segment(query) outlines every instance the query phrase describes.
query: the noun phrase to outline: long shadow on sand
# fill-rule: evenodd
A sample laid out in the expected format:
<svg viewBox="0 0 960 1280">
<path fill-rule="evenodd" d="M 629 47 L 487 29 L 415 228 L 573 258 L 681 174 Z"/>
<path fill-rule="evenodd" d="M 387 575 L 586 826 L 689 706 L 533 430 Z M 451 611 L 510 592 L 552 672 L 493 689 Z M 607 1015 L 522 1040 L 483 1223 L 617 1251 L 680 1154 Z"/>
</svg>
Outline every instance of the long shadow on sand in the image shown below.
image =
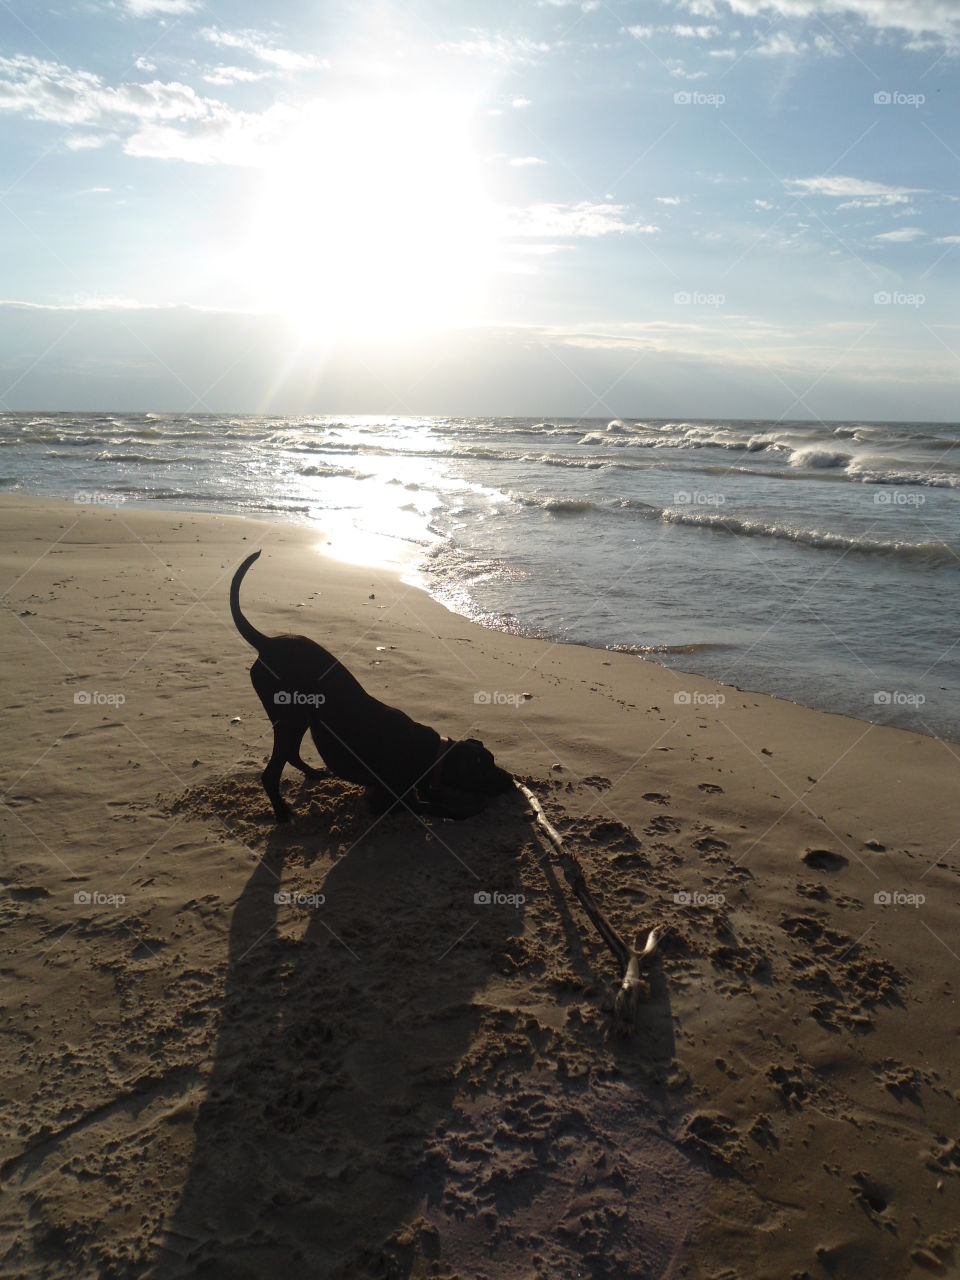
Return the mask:
<svg viewBox="0 0 960 1280">
<path fill-rule="evenodd" d="M 440 1256 L 440 1233 L 422 1214 L 452 1225 L 444 1252 L 447 1267 L 477 1242 L 458 1238 L 484 1206 L 466 1193 L 464 1168 L 480 1161 L 494 1213 L 543 1216 L 544 1181 L 568 1137 L 579 1132 L 585 1149 L 608 1145 L 591 1112 L 601 1102 L 578 1061 L 590 1059 L 592 1030 L 558 1063 L 555 1035 L 536 1024 L 512 1064 L 520 1072 L 510 1085 L 511 1038 L 524 1038 L 524 1019 L 508 992 L 541 988 L 559 1007 L 583 999 L 582 984 L 596 977 L 596 954 L 585 954 L 581 932 L 549 867 L 541 919 L 525 920 L 522 905 L 475 903 L 477 890 L 529 894 L 530 862 L 520 851 L 532 839 L 520 797 L 504 797 L 489 813 L 468 822 L 424 824 L 408 814 L 375 823 L 357 813 L 358 792 L 330 781 L 313 790 L 311 810 L 293 832 L 272 833 L 235 907 L 230 929 L 226 990 L 209 1089 L 196 1119 L 194 1154 L 178 1206 L 147 1273 L 152 1280 L 280 1276 L 287 1280 L 409 1275 L 430 1273 L 429 1260 Z M 661 976 L 656 979 L 641 1055 L 646 1062 L 670 1062 L 674 1035 Z M 559 909 L 573 979 L 569 996 L 538 957 L 536 937 L 555 927 Z M 654 1098 L 638 1077 L 603 1104 L 636 1118 Z M 545 1125 L 534 1078 L 552 1080 L 555 1123 Z M 276 901 L 277 892 L 324 895 L 323 905 Z M 473 1224 L 483 1235 L 491 1275 L 500 1274 L 482 1223 Z M 311 870 L 316 856 L 323 856 L 324 875 Z M 350 850 L 330 866 L 330 850 Z M 574 1255 L 590 1244 L 569 1240 Z M 665 1238 L 653 1252 L 671 1253 Z"/>
</svg>

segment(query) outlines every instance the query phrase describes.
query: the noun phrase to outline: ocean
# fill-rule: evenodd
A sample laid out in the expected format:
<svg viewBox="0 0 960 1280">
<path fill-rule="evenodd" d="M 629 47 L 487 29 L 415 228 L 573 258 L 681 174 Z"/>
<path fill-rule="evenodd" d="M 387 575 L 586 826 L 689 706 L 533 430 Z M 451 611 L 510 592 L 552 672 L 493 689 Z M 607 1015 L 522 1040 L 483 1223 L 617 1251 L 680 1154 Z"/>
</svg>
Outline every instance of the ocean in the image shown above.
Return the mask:
<svg viewBox="0 0 960 1280">
<path fill-rule="evenodd" d="M 485 625 L 552 641 L 613 648 L 678 669 L 822 709 L 960 741 L 960 424 L 929 423 L 616 420 L 362 416 L 279 417 L 196 414 L 34 414 L 0 413 L 0 484 L 7 491 L 65 497 L 80 503 L 168 507 L 286 519 L 317 527 L 329 552 L 347 560 L 393 565 L 448 606 Z"/>
</svg>

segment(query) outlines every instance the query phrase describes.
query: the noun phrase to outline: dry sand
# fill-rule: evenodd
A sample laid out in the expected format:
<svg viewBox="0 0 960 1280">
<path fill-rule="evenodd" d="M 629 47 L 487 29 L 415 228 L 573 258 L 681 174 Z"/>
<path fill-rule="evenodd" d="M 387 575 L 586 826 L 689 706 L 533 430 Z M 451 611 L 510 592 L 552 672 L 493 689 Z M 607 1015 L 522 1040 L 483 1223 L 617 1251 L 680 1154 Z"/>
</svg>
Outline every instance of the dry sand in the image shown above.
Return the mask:
<svg viewBox="0 0 960 1280">
<path fill-rule="evenodd" d="M 671 673 L 630 656 L 516 639 L 466 623 L 384 571 L 343 566 L 318 552 L 321 537 L 293 526 L 7 498 L 3 502 L 3 1126 L 0 1269 L 2 1276 L 299 1277 L 802 1277 L 956 1275 L 960 1266 L 958 1066 L 960 748 Z M 622 930 L 670 926 L 636 1037 L 624 1042 L 607 1034 L 615 965 L 558 878 L 517 798 L 463 823 L 368 817 L 359 790 L 329 777 L 308 786 L 288 768 L 284 788 L 298 815 L 293 829 L 275 829 L 259 780 L 270 731 L 247 675 L 253 655 L 230 624 L 226 591 L 235 564 L 257 545 L 266 549 L 244 584 L 245 611 L 265 631 L 305 631 L 341 657 L 372 692 L 456 737 L 475 730 L 504 764 L 530 783 L 584 865 L 597 895 Z M 525 896 L 523 904 L 475 905 L 477 890 Z M 876 892 L 924 895 L 921 904 L 876 904 Z M 530 698 L 476 704 L 478 690 Z"/>
</svg>

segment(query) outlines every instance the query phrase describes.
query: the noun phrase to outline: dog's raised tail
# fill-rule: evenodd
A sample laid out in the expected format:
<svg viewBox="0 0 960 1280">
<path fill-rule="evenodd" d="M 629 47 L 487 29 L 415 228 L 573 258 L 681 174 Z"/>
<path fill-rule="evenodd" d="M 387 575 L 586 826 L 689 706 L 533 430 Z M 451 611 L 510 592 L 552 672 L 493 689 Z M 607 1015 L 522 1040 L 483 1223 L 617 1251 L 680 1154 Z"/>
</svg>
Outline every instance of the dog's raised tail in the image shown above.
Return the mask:
<svg viewBox="0 0 960 1280">
<path fill-rule="evenodd" d="M 261 553 L 259 550 L 247 557 L 237 570 L 232 580 L 230 592 L 230 606 L 233 619 L 240 634 L 250 645 L 260 652 L 267 642 L 267 637 L 258 631 L 242 614 L 239 601 L 239 591 L 241 583 L 250 566 L 259 558 Z"/>
</svg>

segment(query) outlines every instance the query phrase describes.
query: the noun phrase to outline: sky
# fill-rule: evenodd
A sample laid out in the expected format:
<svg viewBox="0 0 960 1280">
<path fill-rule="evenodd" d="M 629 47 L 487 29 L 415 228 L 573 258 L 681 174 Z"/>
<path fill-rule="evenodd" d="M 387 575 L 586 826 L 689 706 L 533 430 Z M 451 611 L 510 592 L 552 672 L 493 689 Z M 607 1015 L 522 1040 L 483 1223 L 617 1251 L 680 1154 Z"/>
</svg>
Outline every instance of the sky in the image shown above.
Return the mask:
<svg viewBox="0 0 960 1280">
<path fill-rule="evenodd" d="M 49 6 L 41 0 L 0 0 L 0 409 L 516 414 L 520 415 L 955 420 L 960 416 L 960 129 L 960 5 L 954 0 L 411 0 L 395 3 L 205 0 L 96 0 Z"/>
</svg>

